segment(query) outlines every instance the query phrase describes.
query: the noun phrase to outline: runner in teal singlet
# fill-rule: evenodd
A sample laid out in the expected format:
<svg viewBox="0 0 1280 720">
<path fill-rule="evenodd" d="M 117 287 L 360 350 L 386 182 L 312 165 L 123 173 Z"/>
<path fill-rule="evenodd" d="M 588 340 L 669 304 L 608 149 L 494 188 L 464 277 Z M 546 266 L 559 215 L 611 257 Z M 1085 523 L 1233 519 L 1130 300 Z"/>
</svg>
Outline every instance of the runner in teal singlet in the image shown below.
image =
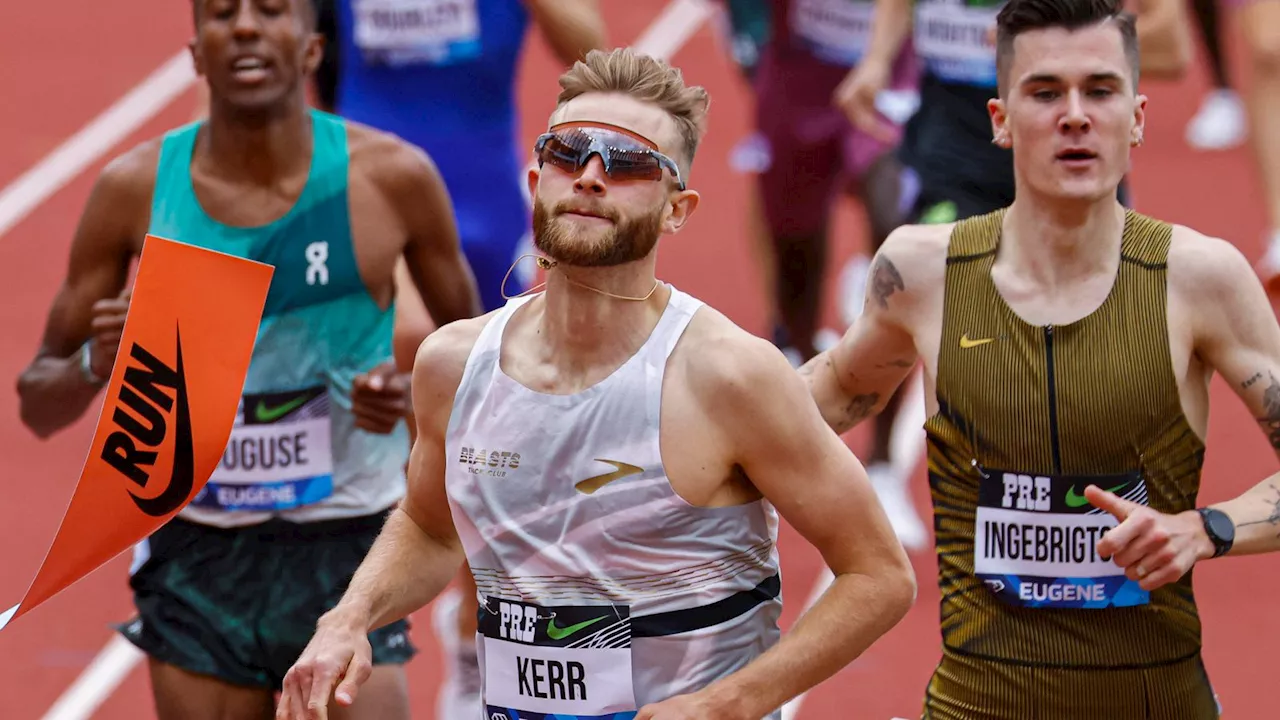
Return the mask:
<svg viewBox="0 0 1280 720">
<path fill-rule="evenodd" d="M 396 372 L 392 356 L 396 262 L 404 260 L 431 313 L 443 322 L 479 314 L 479 296 L 458 242 L 449 197 L 430 158 L 400 140 L 306 107 L 303 85 L 321 56 L 310 5 L 305 0 L 268 4 L 248 0 L 196 0 L 194 58 L 211 91 L 209 120 L 179 128 L 128 151 L 104 170 L 90 198 L 73 244 L 68 275 L 52 307 L 41 349 L 19 382 L 23 420 L 42 437 L 77 420 L 109 377 L 128 305 L 127 274 L 147 232 L 273 265 L 275 269 L 235 426 L 219 467 L 193 503 L 136 549 L 130 580 L 138 615 L 120 630 L 148 655 L 157 714 L 161 720 L 258 720 L 273 715 L 273 693 L 313 632 L 317 618 L 334 604 L 403 492 L 407 453 L 408 376 Z M 409 718 L 402 664 L 415 654 L 403 623 L 374 632 L 373 693 L 329 716 L 340 720 Z M 284 438 L 296 438 L 305 451 L 284 453 Z"/>
</svg>

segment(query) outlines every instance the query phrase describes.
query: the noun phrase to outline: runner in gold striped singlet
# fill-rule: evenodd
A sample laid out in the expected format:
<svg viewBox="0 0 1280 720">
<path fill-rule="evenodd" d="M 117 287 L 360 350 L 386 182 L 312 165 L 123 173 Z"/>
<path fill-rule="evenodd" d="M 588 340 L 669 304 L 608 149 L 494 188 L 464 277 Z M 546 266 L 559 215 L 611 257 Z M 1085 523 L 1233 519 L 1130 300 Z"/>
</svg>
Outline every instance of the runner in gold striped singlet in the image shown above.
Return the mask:
<svg viewBox="0 0 1280 720">
<path fill-rule="evenodd" d="M 1115 193 L 1145 126 L 1145 99 L 1136 94 L 1136 38 L 1132 21 L 1107 0 L 1012 0 L 998 16 L 1000 98 L 991 106 L 996 144 L 1014 151 L 1018 195 L 1011 207 L 953 225 L 901 227 L 875 258 L 864 314 L 837 347 L 801 368 L 828 423 L 841 433 L 880 409 L 920 358 L 926 377 L 928 461 L 937 548 L 942 658 L 927 688 L 922 716 L 935 720 L 1208 720 L 1221 712 L 1201 658 L 1201 630 L 1189 570 L 1198 559 L 1280 550 L 1280 476 L 1268 478 L 1239 498 L 1198 510 L 1210 381 L 1215 371 L 1231 384 L 1280 451 L 1280 330 L 1249 263 L 1230 244 L 1124 209 Z"/>
</svg>

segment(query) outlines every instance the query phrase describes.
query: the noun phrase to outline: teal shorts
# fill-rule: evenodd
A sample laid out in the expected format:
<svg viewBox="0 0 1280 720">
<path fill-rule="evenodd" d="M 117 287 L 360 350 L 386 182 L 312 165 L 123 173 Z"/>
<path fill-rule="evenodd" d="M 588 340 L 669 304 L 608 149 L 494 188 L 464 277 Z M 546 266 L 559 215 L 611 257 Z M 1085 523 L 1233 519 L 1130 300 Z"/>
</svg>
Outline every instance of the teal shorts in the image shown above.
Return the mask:
<svg viewBox="0 0 1280 720">
<path fill-rule="evenodd" d="M 279 690 L 284 676 L 312 638 L 318 618 L 336 604 L 379 533 L 388 512 L 363 517 L 303 524 L 274 519 L 259 525 L 227 529 L 195 524 L 177 517 L 158 530 L 147 541 L 148 556 L 129 579 L 138 616 L 118 628 L 123 636 L 155 660 L 238 686 Z M 403 664 L 415 655 L 406 621 L 402 620 L 370 633 L 374 664 Z"/>
</svg>

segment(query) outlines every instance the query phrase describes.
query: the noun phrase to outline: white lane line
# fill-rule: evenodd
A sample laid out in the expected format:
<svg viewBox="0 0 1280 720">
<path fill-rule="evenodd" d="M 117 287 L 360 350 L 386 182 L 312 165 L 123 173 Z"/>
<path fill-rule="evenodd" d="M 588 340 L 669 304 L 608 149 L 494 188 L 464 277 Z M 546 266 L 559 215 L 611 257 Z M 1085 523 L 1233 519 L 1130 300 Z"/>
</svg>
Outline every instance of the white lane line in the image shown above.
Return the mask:
<svg viewBox="0 0 1280 720">
<path fill-rule="evenodd" d="M 121 636 L 115 634 L 77 679 L 45 714 L 41 720 L 84 720 L 90 717 L 124 680 L 144 657 L 143 653 Z"/>
<path fill-rule="evenodd" d="M 148 122 L 195 82 L 195 76 L 189 51 L 184 50 L 175 55 L 108 108 L 0 192 L 0 238 L 40 205 L 131 134 Z"/>
<path fill-rule="evenodd" d="M 715 11 L 715 7 L 706 0 L 672 0 L 632 45 L 637 52 L 669 60 L 692 36 Z"/>
</svg>

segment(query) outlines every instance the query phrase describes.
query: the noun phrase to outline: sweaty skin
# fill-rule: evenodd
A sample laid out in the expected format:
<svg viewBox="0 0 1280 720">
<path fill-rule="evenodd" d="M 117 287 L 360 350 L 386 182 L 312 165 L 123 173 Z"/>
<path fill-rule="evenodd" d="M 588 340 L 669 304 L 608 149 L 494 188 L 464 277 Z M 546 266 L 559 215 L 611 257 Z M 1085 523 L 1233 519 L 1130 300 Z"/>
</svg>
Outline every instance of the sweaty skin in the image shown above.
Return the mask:
<svg viewBox="0 0 1280 720">
<path fill-rule="evenodd" d="M 743 331 L 705 305 L 692 319 L 668 361 L 662 389 L 661 443 L 663 466 L 676 493 L 695 506 L 726 506 L 765 498 L 819 550 L 837 577 L 830 589 L 779 643 L 745 668 L 700 691 L 642 708 L 637 718 L 760 718 L 841 668 L 899 620 L 912 603 L 915 587 L 911 567 L 857 460 L 824 424 L 791 366 L 772 345 Z M 366 632 L 424 606 L 444 588 L 464 559 L 445 490 L 445 435 L 466 361 L 489 315 L 444 326 L 425 341 L 416 356 L 413 387 L 418 436 L 411 456 L 408 494 L 353 579 L 345 598 L 320 621 L 315 638 L 288 676 L 278 718 L 323 718 L 330 696 L 342 706 L 353 699 L 370 666 Z M 549 272 L 547 290 L 515 313 L 505 331 L 500 362 L 505 374 L 538 393 L 574 393 L 603 380 L 640 348 L 656 325 L 671 293 L 664 285 L 640 302 L 620 301 L 583 289 L 581 285 L 639 298 L 654 288 L 654 252 L 639 260 L 604 268 L 564 267 Z M 650 207 L 664 187 L 649 181 L 614 182 L 605 175 L 600 159 L 595 158 L 574 176 L 552 166 L 530 172 L 530 183 L 553 204 L 561 197 Z M 659 149 L 676 158 L 673 122 L 659 109 L 621 94 L 588 93 L 560 108 L 551 123 L 588 119 L 613 124 L 659 141 Z M 677 232 L 695 206 L 690 193 L 674 193 L 676 211 L 663 214 L 663 233 Z M 577 227 L 580 238 L 605 226 L 600 218 L 564 215 L 554 221 Z"/>
</svg>

